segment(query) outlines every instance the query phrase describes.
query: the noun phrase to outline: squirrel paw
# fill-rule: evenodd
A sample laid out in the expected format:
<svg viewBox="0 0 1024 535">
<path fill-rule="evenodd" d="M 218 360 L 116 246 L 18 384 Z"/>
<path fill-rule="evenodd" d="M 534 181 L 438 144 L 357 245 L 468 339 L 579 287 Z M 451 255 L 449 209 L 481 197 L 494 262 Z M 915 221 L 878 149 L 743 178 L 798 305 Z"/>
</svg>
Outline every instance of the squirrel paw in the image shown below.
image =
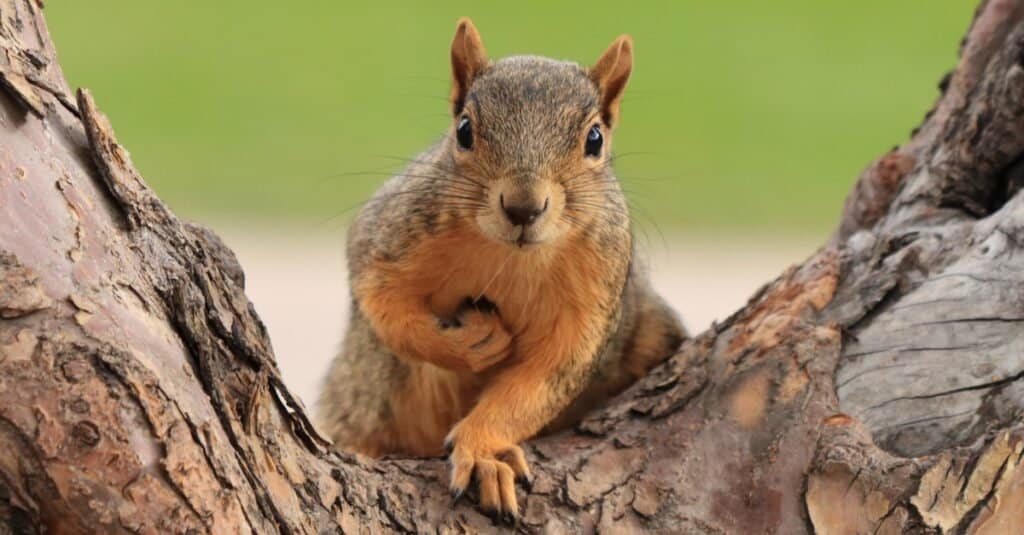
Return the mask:
<svg viewBox="0 0 1024 535">
<path fill-rule="evenodd" d="M 518 445 L 482 436 L 478 434 L 474 437 L 464 432 L 457 426 L 449 435 L 445 442 L 445 449 L 450 453 L 449 460 L 451 467 L 450 489 L 453 497 L 453 505 L 459 501 L 474 478 L 478 486 L 480 508 L 495 519 L 510 524 L 518 523 L 519 513 L 515 484 L 519 480 L 528 490 L 532 483 L 532 477 L 522 449 Z"/>
<path fill-rule="evenodd" d="M 442 323 L 441 327 L 453 342 L 453 349 L 470 370 L 476 373 L 486 369 L 505 359 L 510 354 L 512 338 L 502 323 L 495 306 L 486 299 L 481 299 L 475 302 L 468 299 L 461 305 L 455 320 Z"/>
</svg>

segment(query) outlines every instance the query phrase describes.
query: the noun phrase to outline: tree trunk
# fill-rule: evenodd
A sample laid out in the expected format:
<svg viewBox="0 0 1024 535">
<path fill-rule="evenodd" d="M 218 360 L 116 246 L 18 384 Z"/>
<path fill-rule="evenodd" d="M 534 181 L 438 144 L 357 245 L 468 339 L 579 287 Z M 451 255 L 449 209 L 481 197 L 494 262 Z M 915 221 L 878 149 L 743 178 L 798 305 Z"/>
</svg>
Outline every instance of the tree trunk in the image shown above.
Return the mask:
<svg viewBox="0 0 1024 535">
<path fill-rule="evenodd" d="M 523 502 L 519 531 L 736 533 L 1016 533 L 1024 527 L 1024 194 L 1024 0 L 983 1 L 962 47 L 959 65 L 941 84 L 942 96 L 909 141 L 869 166 L 859 178 L 831 241 L 808 260 L 762 288 L 741 311 L 684 345 L 678 354 L 577 428 L 526 445 L 537 480 Z M 232 253 L 210 231 L 178 220 L 145 184 L 86 90 L 71 98 L 36 0 L 0 0 L 0 383 L 0 532 L 272 533 L 490 531 L 496 527 L 468 504 L 450 508 L 445 461 L 438 459 L 369 460 L 330 452 L 281 380 L 265 329 L 245 296 L 243 274 Z"/>
</svg>

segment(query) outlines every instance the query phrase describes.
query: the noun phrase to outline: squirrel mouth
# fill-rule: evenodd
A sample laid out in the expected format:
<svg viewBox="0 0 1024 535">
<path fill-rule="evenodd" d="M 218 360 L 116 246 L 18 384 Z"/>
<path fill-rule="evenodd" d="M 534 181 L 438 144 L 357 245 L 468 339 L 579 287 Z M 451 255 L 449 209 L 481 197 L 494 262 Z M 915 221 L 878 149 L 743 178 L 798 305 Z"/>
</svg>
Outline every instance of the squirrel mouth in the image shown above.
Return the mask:
<svg viewBox="0 0 1024 535">
<path fill-rule="evenodd" d="M 514 240 L 514 244 L 519 248 L 523 248 L 540 243 L 540 242 L 535 240 L 531 240 L 527 235 L 527 229 L 524 227 L 520 227 L 521 229 L 519 236 Z"/>
</svg>

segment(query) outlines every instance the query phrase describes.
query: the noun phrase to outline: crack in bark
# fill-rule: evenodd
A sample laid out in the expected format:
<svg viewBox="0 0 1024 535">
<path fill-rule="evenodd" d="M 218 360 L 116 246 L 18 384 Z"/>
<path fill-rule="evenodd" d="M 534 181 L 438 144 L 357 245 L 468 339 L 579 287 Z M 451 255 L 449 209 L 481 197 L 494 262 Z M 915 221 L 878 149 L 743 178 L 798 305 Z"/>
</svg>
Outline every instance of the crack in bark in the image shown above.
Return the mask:
<svg viewBox="0 0 1024 535">
<path fill-rule="evenodd" d="M 900 428 L 904 428 L 919 424 L 924 422 L 945 419 L 950 419 L 976 413 L 977 409 L 973 408 L 968 410 L 948 415 L 941 415 L 926 417 L 918 419 L 906 421 L 886 426 L 879 428 L 879 431 Z"/>
<path fill-rule="evenodd" d="M 200 438 L 196 424 L 175 399 L 167 393 L 158 381 L 147 381 L 146 385 L 154 389 L 161 396 L 160 403 L 165 406 L 173 406 L 196 444 L 212 474 L 225 488 L 234 490 L 236 486 L 229 476 L 221 471 L 219 464 L 214 461 L 208 448 L 209 441 Z M 167 449 L 165 433 L 160 431 L 141 398 L 140 385 L 130 377 L 128 372 L 112 361 L 103 357 L 107 350 L 101 350 L 94 354 L 94 364 L 98 370 L 105 370 L 111 377 L 115 377 L 125 390 L 130 393 L 141 413 L 146 416 L 145 420 L 155 436 L 160 437 L 160 446 L 166 453 Z M 161 467 L 167 483 L 188 506 L 198 519 L 209 527 L 207 518 L 196 509 L 184 491 L 170 475 L 165 466 L 161 462 Z M 256 531 L 256 526 L 252 523 L 248 509 L 236 494 L 235 499 L 252 529 Z M 121 355 L 121 360 L 125 359 L 126 355 Z"/>
<path fill-rule="evenodd" d="M 976 282 L 987 284 L 994 283 L 1001 283 L 1009 285 L 1015 284 L 1015 280 L 1007 279 L 984 277 L 976 274 L 963 272 L 953 272 L 951 273 L 945 273 L 932 276 L 921 282 L 920 287 L 941 280 L 951 278 L 967 278 Z"/>
<path fill-rule="evenodd" d="M 116 379 L 124 391 L 130 394 L 139 411 L 146 416 L 145 420 L 149 425 L 153 435 L 160 438 L 159 445 L 164 457 L 167 457 L 168 448 L 165 435 L 166 431 L 159 430 L 141 399 L 141 394 L 137 389 L 137 385 L 108 360 L 104 359 L 105 350 L 101 349 L 91 355 L 94 367 L 101 374 L 105 373 L 110 377 Z M 208 520 L 196 507 L 188 496 L 185 491 L 172 476 L 165 463 L 161 462 L 157 464 L 165 483 L 196 518 L 200 522 L 208 527 Z M 166 404 L 168 400 L 161 400 Z"/>
<path fill-rule="evenodd" d="M 901 305 L 897 305 L 889 309 L 891 311 L 905 310 L 911 308 L 926 306 L 944 303 L 963 303 L 963 298 L 940 298 L 931 300 L 906 303 Z"/>
<path fill-rule="evenodd" d="M 400 533 L 413 534 L 415 533 L 415 526 L 409 526 L 399 517 L 397 512 L 391 506 L 390 501 L 387 497 L 384 489 L 378 489 L 377 491 L 378 503 L 380 508 L 391 523 L 393 527 L 396 527 Z"/>
<path fill-rule="evenodd" d="M 250 464 L 242 446 L 243 440 L 238 436 L 232 423 L 233 419 L 227 411 L 227 401 L 223 396 L 220 386 L 214 376 L 217 368 L 211 366 L 213 347 L 206 347 L 198 338 L 199 329 L 193 329 L 188 317 L 190 310 L 192 316 L 205 317 L 205 314 L 199 314 L 198 309 L 204 308 L 195 292 L 190 292 L 185 280 L 177 280 L 171 288 L 161 293 L 166 310 L 171 313 L 169 317 L 176 333 L 189 350 L 192 360 L 195 376 L 200 379 L 204 390 L 211 398 L 213 409 L 230 444 L 233 455 L 249 485 L 253 489 L 257 503 L 263 514 L 276 520 L 278 528 L 285 534 L 292 533 L 286 516 L 280 511 Z"/>
<path fill-rule="evenodd" d="M 864 370 L 855 374 L 841 382 L 837 383 L 836 388 L 837 392 L 855 380 L 861 378 L 862 376 L 888 369 L 895 369 L 915 366 L 919 363 L 898 363 L 896 364 L 883 366 L 879 366 Z"/>
<path fill-rule="evenodd" d="M 918 326 L 937 325 L 976 322 L 1005 323 L 1015 323 L 1024 322 L 1024 317 L 1009 317 L 987 316 L 979 317 L 967 317 L 938 320 L 932 320 L 921 322 L 908 323 L 909 326 Z"/>
<path fill-rule="evenodd" d="M 848 360 L 866 356 L 876 355 L 882 353 L 915 353 L 929 351 L 960 351 L 981 348 L 981 344 L 968 344 L 970 345 L 952 346 L 899 347 L 887 347 L 856 353 L 848 353 L 843 356 Z"/>
<path fill-rule="evenodd" d="M 1011 457 L 1008 455 L 1001 464 L 996 474 L 988 491 L 975 505 L 964 514 L 961 520 L 954 529 L 960 532 L 966 532 L 966 530 L 977 517 L 984 508 L 990 507 L 991 502 L 998 490 L 1000 482 L 1006 470 Z M 964 483 L 957 497 L 962 499 L 970 478 L 966 476 Z"/>
<path fill-rule="evenodd" d="M 27 454 L 33 450 L 34 437 L 30 437 L 15 423 L 0 413 L 0 438 L 5 432 L 13 438 L 12 442 L 4 442 L 8 449 L 26 453 L 20 457 L 25 464 L 18 467 L 21 471 L 29 471 L 34 475 L 45 474 L 45 468 L 34 456 Z M 40 515 L 39 506 L 31 495 L 25 495 L 17 481 L 9 480 L 9 474 L 0 471 L 0 483 L 19 498 L 20 506 L 11 502 L 11 506 L 23 511 L 31 517 L 37 527 L 43 524 Z M 45 477 L 36 477 L 37 484 L 42 484 L 47 486 L 51 492 L 59 493 L 52 480 Z M 28 506 L 31 510 L 23 509 Z"/>
<path fill-rule="evenodd" d="M 33 74 L 28 74 L 25 77 L 28 82 L 34 86 L 50 94 L 69 112 L 77 118 L 81 118 L 81 113 L 73 101 L 61 90 L 52 86 L 45 80 Z"/>
<path fill-rule="evenodd" d="M 922 399 L 930 399 L 970 391 L 998 388 L 1002 386 L 1019 380 L 1024 379 L 1024 370 L 1001 380 L 961 387 L 945 391 L 934 393 L 911 396 L 902 396 L 884 401 L 878 404 L 870 406 L 862 411 L 863 412 L 874 410 L 898 401 Z"/>
</svg>

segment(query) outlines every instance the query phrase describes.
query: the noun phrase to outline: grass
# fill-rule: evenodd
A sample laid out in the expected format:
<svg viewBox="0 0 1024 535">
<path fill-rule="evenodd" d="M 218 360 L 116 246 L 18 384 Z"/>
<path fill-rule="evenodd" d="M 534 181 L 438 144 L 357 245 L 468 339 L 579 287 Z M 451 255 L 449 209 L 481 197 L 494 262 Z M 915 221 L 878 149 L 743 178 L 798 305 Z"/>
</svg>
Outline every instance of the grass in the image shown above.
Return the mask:
<svg viewBox="0 0 1024 535">
<path fill-rule="evenodd" d="M 458 15 L 472 16 L 493 56 L 526 52 L 590 62 L 620 33 L 631 33 L 636 41 L 636 66 L 623 107 L 623 122 L 617 137 L 618 167 L 640 221 L 653 220 L 660 227 L 705 232 L 727 229 L 826 231 L 836 221 L 843 198 L 863 165 L 906 138 L 936 97 L 936 83 L 955 63 L 957 45 L 971 18 L 972 2 L 946 0 L 776 1 L 547 2 L 528 0 L 512 3 L 454 2 L 266 2 L 236 0 L 159 2 L 96 0 L 48 3 L 45 14 L 71 85 L 90 87 L 146 178 L 178 212 L 197 218 L 256 220 L 345 218 L 399 163 L 389 157 L 412 157 L 447 129 L 448 46 Z"/>
</svg>

